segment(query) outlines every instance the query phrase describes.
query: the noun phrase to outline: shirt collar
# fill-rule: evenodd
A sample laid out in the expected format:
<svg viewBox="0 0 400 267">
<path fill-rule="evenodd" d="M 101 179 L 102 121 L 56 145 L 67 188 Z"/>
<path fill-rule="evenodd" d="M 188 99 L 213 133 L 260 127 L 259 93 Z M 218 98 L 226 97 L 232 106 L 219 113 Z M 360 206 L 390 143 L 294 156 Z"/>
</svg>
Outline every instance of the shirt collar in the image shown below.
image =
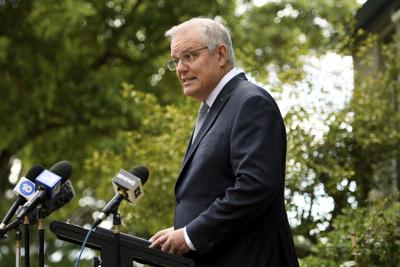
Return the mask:
<svg viewBox="0 0 400 267">
<path fill-rule="evenodd" d="M 240 73 L 243 72 L 234 66 L 229 72 L 224 75 L 217 85 L 210 94 L 205 101 L 209 107 L 211 107 L 218 95 L 226 84 L 234 77 Z"/>
</svg>

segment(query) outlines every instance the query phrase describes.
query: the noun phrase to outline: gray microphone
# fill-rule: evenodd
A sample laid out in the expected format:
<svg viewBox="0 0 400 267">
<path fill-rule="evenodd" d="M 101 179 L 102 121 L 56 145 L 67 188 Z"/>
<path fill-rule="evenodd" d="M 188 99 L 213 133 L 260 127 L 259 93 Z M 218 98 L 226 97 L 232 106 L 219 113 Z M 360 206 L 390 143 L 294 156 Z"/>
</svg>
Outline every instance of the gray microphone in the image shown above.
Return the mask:
<svg viewBox="0 0 400 267">
<path fill-rule="evenodd" d="M 121 201 L 124 199 L 133 204 L 139 200 L 143 196 L 144 192 L 142 187 L 147 180 L 149 175 L 149 172 L 147 168 L 141 165 L 136 167 L 135 167 L 129 172 L 122 169 L 116 174 L 112 181 L 113 183 L 114 191 L 116 192 L 115 196 L 111 199 L 103 209 L 93 224 L 92 229 L 96 228 L 109 214 L 117 210 L 119 206 Z"/>
</svg>

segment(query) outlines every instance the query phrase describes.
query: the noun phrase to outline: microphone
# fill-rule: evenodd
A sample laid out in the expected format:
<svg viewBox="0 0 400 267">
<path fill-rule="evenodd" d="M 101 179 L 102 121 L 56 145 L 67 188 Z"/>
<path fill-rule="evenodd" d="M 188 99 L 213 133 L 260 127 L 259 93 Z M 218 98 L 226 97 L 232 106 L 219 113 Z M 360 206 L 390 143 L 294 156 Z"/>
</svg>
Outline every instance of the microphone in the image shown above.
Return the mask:
<svg viewBox="0 0 400 267">
<path fill-rule="evenodd" d="M 75 192 L 71 183 L 68 179 L 64 184 L 61 185 L 60 191 L 53 199 L 49 199 L 44 202 L 43 205 L 45 208 L 45 217 L 48 217 L 52 212 L 56 211 L 72 200 L 75 196 Z M 0 233 L 0 239 L 9 231 L 14 229 L 21 224 L 21 220 L 16 219 L 5 227 L 2 233 Z M 29 214 L 29 220 L 32 226 L 37 223 L 38 213 L 38 209 L 36 209 Z M 19 212 L 22 210 L 22 207 L 16 211 Z"/>
<path fill-rule="evenodd" d="M 60 161 L 53 166 L 50 170 L 45 170 L 37 177 L 35 181 L 37 190 L 33 196 L 29 201 L 24 204 L 20 212 L 16 216 L 18 220 L 24 217 L 27 213 L 32 211 L 38 204 L 43 202 L 48 199 L 52 199 L 60 190 L 61 185 L 69 178 L 72 172 L 72 168 L 71 164 L 67 161 Z"/>
<path fill-rule="evenodd" d="M 133 168 L 128 172 L 121 169 L 119 173 L 113 178 L 113 188 L 116 195 L 121 191 L 126 191 L 127 195 L 125 199 L 130 203 L 135 203 L 140 198 L 144 195 L 142 186 L 147 182 L 149 175 L 149 170 L 144 166 L 140 165 Z"/>
<path fill-rule="evenodd" d="M 62 183 L 59 193 L 55 195 L 53 199 L 47 199 L 43 204 L 43 208 L 45 212 L 45 217 L 47 217 L 53 212 L 58 210 L 66 204 L 70 202 L 75 196 L 75 191 L 70 180 L 67 180 L 63 185 Z M 32 225 L 36 224 L 38 216 L 38 209 L 34 209 L 29 215 L 29 220 L 31 225 Z M 17 210 L 18 213 L 21 209 L 21 208 Z"/>
<path fill-rule="evenodd" d="M 147 168 L 141 165 L 135 167 L 129 172 L 122 169 L 118 172 L 116 176 L 112 179 L 115 195 L 107 204 L 103 209 L 98 217 L 92 225 L 92 229 L 96 228 L 108 215 L 116 210 L 123 199 L 125 199 L 132 204 L 136 202 L 144 195 L 142 187 L 146 182 L 149 176 L 149 172 Z"/>
<path fill-rule="evenodd" d="M 66 182 L 62 184 L 59 192 L 53 199 L 49 199 L 44 202 L 43 205 L 45 208 L 45 214 L 47 218 L 52 212 L 53 212 L 58 210 L 66 204 L 70 202 L 75 196 L 75 191 L 70 180 L 67 180 Z"/>
<path fill-rule="evenodd" d="M 0 231 L 4 230 L 14 214 L 15 214 L 19 206 L 20 206 L 33 197 L 35 190 L 35 184 L 33 183 L 34 179 L 45 169 L 39 165 L 35 165 L 30 169 L 26 175 L 26 177 L 22 177 L 14 188 L 13 190 L 16 195 L 16 199 L 6 214 L 0 225 Z"/>
</svg>

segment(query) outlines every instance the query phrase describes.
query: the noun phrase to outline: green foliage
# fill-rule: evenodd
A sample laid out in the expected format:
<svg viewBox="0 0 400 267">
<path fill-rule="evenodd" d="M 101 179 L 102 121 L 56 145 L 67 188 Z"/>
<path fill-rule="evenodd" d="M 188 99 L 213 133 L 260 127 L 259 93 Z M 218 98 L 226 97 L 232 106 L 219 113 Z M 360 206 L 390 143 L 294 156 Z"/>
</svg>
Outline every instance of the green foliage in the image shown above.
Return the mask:
<svg viewBox="0 0 400 267">
<path fill-rule="evenodd" d="M 400 134 L 399 130 L 400 120 L 399 107 L 400 99 L 400 83 L 398 79 L 400 65 L 398 60 L 398 56 L 392 56 L 397 54 L 397 48 L 396 43 L 381 46 L 381 60 L 384 62 L 383 71 L 378 72 L 371 76 L 362 78 L 358 77 L 359 85 L 354 92 L 353 97 L 353 103 L 355 116 L 354 127 L 356 130 L 356 138 L 359 142 L 360 147 L 364 150 L 368 150 L 370 157 L 377 161 L 395 157 L 400 155 L 398 150 L 396 151 L 400 138 Z"/>
<path fill-rule="evenodd" d="M 195 16 L 230 16 L 235 8 L 234 1 L 195 3 L 172 1 L 83 1 L 78 0 L 56 1 L 35 0 L 31 1 L 0 1 L 0 15 L 2 22 L 0 29 L 0 103 L 0 191 L 2 195 L 10 185 L 7 179 L 10 167 L 10 159 L 15 156 L 23 161 L 23 175 L 31 165 L 39 163 L 48 168 L 62 158 L 72 161 L 74 171 L 71 179 L 77 193 L 76 199 L 50 218 L 64 220 L 68 218 L 81 225 L 93 221 L 92 212 L 101 208 L 104 202 L 95 201 L 92 196 L 108 201 L 112 194 L 110 181 L 118 168 L 130 168 L 129 164 L 151 162 L 145 156 L 152 152 L 160 157 L 148 164 L 153 176 L 161 178 L 148 183 L 149 196 L 154 195 L 160 199 L 150 201 L 160 207 L 152 211 L 154 219 L 165 215 L 157 227 L 153 224 L 149 229 L 141 218 L 137 232 L 147 236 L 160 226 L 171 223 L 173 194 L 173 180 L 177 174 L 185 143 L 185 136 L 190 134 L 191 123 L 187 125 L 186 131 L 179 136 L 182 145 L 178 148 L 165 137 L 164 143 L 157 145 L 149 140 L 158 133 L 164 132 L 164 124 L 158 111 L 167 107 L 158 104 L 178 103 L 182 101 L 181 90 L 175 77 L 165 73 L 164 63 L 169 57 L 169 45 L 163 34 L 168 28 L 187 18 Z M 121 85 L 122 81 L 131 84 L 136 90 L 153 93 L 151 109 L 140 102 L 133 102 Z M 57 264 L 70 266 L 77 255 L 64 243 L 54 247 L 49 245 L 46 255 L 50 256 L 55 249 L 67 257 Z M 9 266 L 14 259 L 11 250 L 13 242 L 9 239 L 1 243 L 0 264 Z M 126 156 L 119 162 L 101 162 L 105 165 L 95 169 L 96 155 L 102 157 L 112 153 Z M 0 210 L 3 215 L 10 204 L 11 197 L 3 199 Z M 134 147 L 126 139 L 143 140 L 138 136 L 150 135 Z M 151 115 L 159 124 L 150 129 L 146 122 Z M 169 194 L 152 193 L 151 187 L 162 188 Z M 172 117 L 179 113 L 176 107 L 168 107 L 168 112 Z M 54 241 L 54 236 L 47 234 L 46 239 L 51 245 Z M 126 219 L 126 223 L 135 223 L 132 217 Z M 146 126 L 148 132 L 141 132 L 142 125 Z M 146 215 L 151 207 L 141 211 Z M 146 150 L 147 144 L 152 150 Z M 147 112 L 154 109 L 154 114 Z M 32 251 L 33 258 L 37 251 Z"/>
<path fill-rule="evenodd" d="M 112 177 L 118 169 L 123 168 L 128 170 L 134 165 L 143 164 L 150 169 L 150 177 L 145 186 L 146 197 L 141 200 L 139 205 L 134 207 L 124 204 L 120 210 L 126 224 L 126 231 L 148 237 L 163 227 L 171 227 L 174 204 L 174 195 L 173 188 L 180 169 L 181 163 L 190 135 L 198 104 L 189 99 L 178 106 L 174 105 L 160 106 L 152 95 L 135 91 L 131 85 L 124 84 L 124 92 L 129 101 L 139 106 L 143 112 L 143 120 L 141 126 L 138 130 L 121 132 L 114 142 L 121 144 L 121 146 L 100 147 L 93 152 L 92 157 L 87 160 L 85 165 L 88 175 L 86 181 L 81 181 L 84 189 L 98 177 Z M 112 192 L 109 187 L 97 187 L 93 196 L 97 199 L 102 199 L 106 200 L 112 197 Z"/>
<path fill-rule="evenodd" d="M 398 223 L 400 220 L 400 207 L 399 198 L 393 199 L 389 198 L 373 203 L 369 207 L 354 209 L 348 208 L 343 211 L 343 214 L 333 220 L 332 225 L 333 230 L 320 236 L 318 244 L 312 248 L 312 255 L 302 260 L 302 266 L 307 267 L 316 266 L 320 267 L 353 266 L 398 266 L 400 263 L 400 256 L 398 252 L 400 249 L 400 228 Z"/>
<path fill-rule="evenodd" d="M 398 197 L 383 203 L 374 202 L 382 196 L 396 194 L 396 161 L 399 157 L 399 97 L 399 61 L 396 52 L 398 40 L 387 45 L 378 44 L 374 38 L 368 38 L 364 44 L 360 44 L 355 53 L 358 58 L 362 56 L 365 60 L 357 64 L 362 64 L 364 72 L 360 71 L 352 97 L 346 108 L 328 116 L 329 128 L 321 143 L 315 147 L 315 151 L 309 161 L 302 166 L 311 168 L 315 174 L 310 185 L 323 184 L 326 194 L 333 199 L 335 204 L 334 209 L 325 219 L 329 224 L 325 231 L 321 231 L 317 221 L 302 223 L 296 230 L 310 241 L 318 241 L 317 246 L 310 246 L 312 254 L 303 261 L 305 266 L 398 266 L 399 262 L 398 252 L 400 239 L 399 234 L 399 212 Z M 380 50 L 380 61 L 385 63 L 380 69 L 370 61 L 372 48 Z M 351 233 L 355 234 L 351 243 Z M 310 229 L 313 225 L 318 231 Z"/>
<path fill-rule="evenodd" d="M 225 14 L 229 16 L 234 8 L 233 1 L 224 3 L 233 7 L 221 9 L 222 3 L 181 3 L 177 5 L 172 1 L 107 1 L 86 1 L 74 0 L 58 2 L 37 0 L 33 1 L 4 1 L 0 3 L 0 14 L 2 21 L 0 32 L 0 78 L 1 82 L 0 95 L 2 102 L 0 110 L 2 124 L 0 131 L 0 176 L 7 176 L 8 162 L 11 156 L 18 154 L 24 163 L 37 162 L 49 165 L 61 157 L 75 158 L 77 162 L 82 161 L 96 144 L 104 138 L 111 137 L 120 130 L 134 129 L 139 125 L 140 113 L 136 107 L 121 97 L 120 90 L 120 82 L 129 82 L 140 90 L 154 93 L 161 103 L 179 102 L 181 93 L 177 81 L 170 75 L 165 75 L 164 63 L 168 57 L 168 42 L 163 35 L 166 29 L 188 17 L 203 15 L 213 16 Z M 80 158 L 73 153 L 78 145 Z M 6 180 L 2 179 L 0 189 L 5 188 Z M 159 81 L 165 76 L 163 83 Z"/>
<path fill-rule="evenodd" d="M 240 62 L 245 68 L 249 72 L 260 81 L 268 83 L 271 71 L 276 72 L 279 79 L 282 83 L 292 83 L 304 79 L 304 57 L 311 55 L 320 55 L 329 50 L 340 50 L 343 43 L 343 39 L 346 35 L 345 26 L 349 26 L 357 6 L 356 1 L 332 1 L 328 0 L 312 1 L 297 1 L 285 0 L 283 1 L 272 1 L 257 7 L 251 5 L 241 17 L 240 24 L 236 24 L 235 29 L 240 28 L 234 37 L 234 41 L 239 39 L 240 43 L 236 52 Z"/>
<path fill-rule="evenodd" d="M 28 1 L 0 1 L 0 15 L 2 22 L 0 29 L 0 122 L 0 193 L 9 194 L 5 190 L 10 187 L 7 179 L 10 159 L 15 156 L 23 161 L 23 173 L 34 164 L 40 163 L 47 167 L 62 159 L 71 160 L 74 167 L 72 179 L 77 195 L 76 199 L 50 217 L 53 219 L 71 219 L 73 223 L 84 225 L 93 221 L 93 212 L 101 209 L 113 194 L 110 180 L 120 168 L 127 169 L 136 164 L 145 164 L 152 174 L 145 188 L 145 197 L 134 207 L 123 202 L 120 209 L 124 225 L 123 231 L 147 238 L 161 228 L 171 226 L 174 206 L 173 188 L 193 125 L 198 104 L 184 98 L 174 73 L 167 72 L 164 64 L 169 58 L 169 44 L 163 34 L 168 28 L 194 16 L 216 17 L 231 27 L 237 63 L 261 82 L 272 82 L 274 90 L 279 91 L 288 83 L 295 84 L 305 78 L 304 65 L 308 56 L 319 56 L 330 50 L 344 52 L 343 45 L 349 42 L 345 36 L 357 6 L 355 1 L 303 1 L 269 1 L 257 7 L 250 0 L 238 5 L 236 1 L 144 1 L 140 0 L 92 1 L 75 0 L 59 1 L 32 0 Z M 314 111 L 305 107 L 293 107 L 285 116 L 288 133 L 287 197 L 288 209 L 295 211 L 298 224 L 294 230 L 300 241 L 298 245 L 311 242 L 311 247 L 319 238 L 318 226 L 325 225 L 327 231 L 332 230 L 331 221 L 342 213 L 343 208 L 352 214 L 358 212 L 347 209 L 352 205 L 366 206 L 366 193 L 380 179 L 369 174 L 385 165 L 379 163 L 399 155 L 395 148 L 400 133 L 394 129 L 400 118 L 390 108 L 390 90 L 398 94 L 398 83 L 393 82 L 397 70 L 387 67 L 393 71 L 371 81 L 355 93 L 352 101 L 344 111 L 324 115 L 331 130 L 320 140 L 307 126 Z M 70 266 L 76 258 L 77 246 L 55 241 L 49 233 L 46 256 L 58 252 L 65 257 L 60 261 L 53 260 L 50 265 Z M 320 187 L 335 202 L 333 212 L 316 220 L 310 211 L 318 198 Z M 12 239 L 0 243 L 0 265 L 8 266 L 13 264 Z M 295 196 L 305 196 L 309 206 L 302 210 L 295 201 Z M 0 209 L 2 215 L 10 204 L 10 197 L 1 202 Z M 324 260 L 315 252 L 306 262 Z M 337 220 L 349 224 L 350 216 L 344 215 Z M 349 185 L 356 182 L 356 190 Z M 342 260 L 353 259 L 344 255 Z M 332 244 L 339 250 L 340 244 Z"/>
</svg>

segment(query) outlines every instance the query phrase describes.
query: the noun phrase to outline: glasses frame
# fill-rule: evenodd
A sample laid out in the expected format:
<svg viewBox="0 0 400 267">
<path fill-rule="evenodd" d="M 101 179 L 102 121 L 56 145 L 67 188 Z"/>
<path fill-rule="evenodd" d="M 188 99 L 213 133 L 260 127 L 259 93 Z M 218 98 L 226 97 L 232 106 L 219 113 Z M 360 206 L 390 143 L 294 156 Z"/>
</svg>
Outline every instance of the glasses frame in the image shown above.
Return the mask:
<svg viewBox="0 0 400 267">
<path fill-rule="evenodd" d="M 207 46 L 194 50 L 190 51 L 184 54 L 180 57 L 175 59 L 172 59 L 166 63 L 166 65 L 170 71 L 175 71 L 178 66 L 179 62 L 183 63 L 184 64 L 190 63 L 194 61 L 195 57 L 194 53 L 204 49 L 208 49 L 208 47 Z"/>
</svg>

